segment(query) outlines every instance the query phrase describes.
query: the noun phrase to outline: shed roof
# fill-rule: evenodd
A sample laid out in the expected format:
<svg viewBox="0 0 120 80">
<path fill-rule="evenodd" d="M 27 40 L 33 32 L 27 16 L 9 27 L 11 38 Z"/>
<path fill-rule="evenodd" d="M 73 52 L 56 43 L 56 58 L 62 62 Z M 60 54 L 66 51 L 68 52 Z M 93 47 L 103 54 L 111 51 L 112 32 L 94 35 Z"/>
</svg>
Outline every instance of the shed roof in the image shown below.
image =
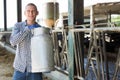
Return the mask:
<svg viewBox="0 0 120 80">
<path fill-rule="evenodd" d="M 90 8 L 93 6 L 94 12 L 95 17 L 96 16 L 100 15 L 99 16 L 101 15 L 102 16 L 109 14 L 120 14 L 120 2 L 109 2 L 107 3 L 97 3 L 97 4 L 89 6 L 84 8 L 84 16 L 90 16 Z"/>
</svg>

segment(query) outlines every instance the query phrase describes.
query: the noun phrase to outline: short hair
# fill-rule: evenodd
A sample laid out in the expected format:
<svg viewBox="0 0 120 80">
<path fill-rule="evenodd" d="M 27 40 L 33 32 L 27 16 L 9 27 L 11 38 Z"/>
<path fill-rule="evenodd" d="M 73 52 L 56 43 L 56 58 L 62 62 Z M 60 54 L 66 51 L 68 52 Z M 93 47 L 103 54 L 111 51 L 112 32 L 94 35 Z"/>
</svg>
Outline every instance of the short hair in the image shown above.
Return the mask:
<svg viewBox="0 0 120 80">
<path fill-rule="evenodd" d="M 28 3 L 25 8 L 28 6 L 34 6 L 37 12 L 37 6 L 33 3 Z"/>
</svg>

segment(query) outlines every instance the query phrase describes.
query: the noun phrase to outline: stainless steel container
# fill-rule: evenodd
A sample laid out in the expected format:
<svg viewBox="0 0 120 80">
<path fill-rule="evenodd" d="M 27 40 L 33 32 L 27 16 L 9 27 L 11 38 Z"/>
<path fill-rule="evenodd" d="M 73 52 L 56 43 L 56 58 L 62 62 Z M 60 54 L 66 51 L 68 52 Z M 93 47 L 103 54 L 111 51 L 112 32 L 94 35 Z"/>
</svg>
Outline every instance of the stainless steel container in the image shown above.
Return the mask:
<svg viewBox="0 0 120 80">
<path fill-rule="evenodd" d="M 52 26 L 53 28 L 56 21 L 59 17 L 59 3 L 57 2 L 47 2 L 43 4 L 43 20 L 45 24 L 46 25 L 51 28 Z"/>
<path fill-rule="evenodd" d="M 53 48 L 53 44 L 52 37 L 50 35 L 50 29 L 45 27 L 41 27 L 39 28 L 35 28 L 33 31 L 33 36 L 31 40 L 31 53 L 32 51 L 31 56 L 31 57 L 32 65 L 31 63 L 32 67 L 32 72 L 46 72 L 54 70 L 54 59 Z"/>
<path fill-rule="evenodd" d="M 43 17 L 44 19 L 48 19 L 57 20 L 59 17 L 59 3 L 57 2 L 47 2 L 43 4 L 43 14 L 44 12 Z"/>
</svg>

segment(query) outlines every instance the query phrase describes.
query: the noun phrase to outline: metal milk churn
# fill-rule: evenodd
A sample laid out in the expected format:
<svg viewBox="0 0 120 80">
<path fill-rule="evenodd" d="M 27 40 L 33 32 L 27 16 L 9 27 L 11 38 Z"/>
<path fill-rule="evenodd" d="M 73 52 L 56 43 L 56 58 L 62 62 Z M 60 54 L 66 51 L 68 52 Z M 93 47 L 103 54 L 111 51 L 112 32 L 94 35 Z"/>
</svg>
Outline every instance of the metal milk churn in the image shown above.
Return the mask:
<svg viewBox="0 0 120 80">
<path fill-rule="evenodd" d="M 53 46 L 53 41 L 51 36 L 50 35 L 50 29 L 46 27 L 42 27 L 38 28 L 35 28 L 33 31 L 33 37 L 31 39 L 31 58 L 32 72 L 48 72 L 54 70 L 54 61 Z"/>
</svg>

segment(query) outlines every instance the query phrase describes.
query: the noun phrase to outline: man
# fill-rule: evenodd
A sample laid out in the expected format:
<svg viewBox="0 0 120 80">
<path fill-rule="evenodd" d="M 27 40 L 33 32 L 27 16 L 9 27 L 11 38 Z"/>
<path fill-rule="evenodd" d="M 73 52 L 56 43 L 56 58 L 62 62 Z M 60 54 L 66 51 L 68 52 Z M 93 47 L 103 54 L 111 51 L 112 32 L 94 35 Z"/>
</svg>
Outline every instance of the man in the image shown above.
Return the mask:
<svg viewBox="0 0 120 80">
<path fill-rule="evenodd" d="M 15 70 L 14 69 L 13 80 L 42 80 L 42 73 L 38 72 L 39 73 L 32 73 L 31 70 L 31 51 L 30 46 L 32 34 L 31 30 L 35 28 L 40 27 L 40 25 L 35 22 L 37 14 L 38 16 L 38 11 L 36 5 L 32 3 L 30 3 L 26 5 L 24 15 L 25 13 L 26 19 L 25 21 L 16 23 L 14 27 L 11 35 L 10 40 L 11 45 L 16 46 L 16 53 L 13 66 Z"/>
</svg>

